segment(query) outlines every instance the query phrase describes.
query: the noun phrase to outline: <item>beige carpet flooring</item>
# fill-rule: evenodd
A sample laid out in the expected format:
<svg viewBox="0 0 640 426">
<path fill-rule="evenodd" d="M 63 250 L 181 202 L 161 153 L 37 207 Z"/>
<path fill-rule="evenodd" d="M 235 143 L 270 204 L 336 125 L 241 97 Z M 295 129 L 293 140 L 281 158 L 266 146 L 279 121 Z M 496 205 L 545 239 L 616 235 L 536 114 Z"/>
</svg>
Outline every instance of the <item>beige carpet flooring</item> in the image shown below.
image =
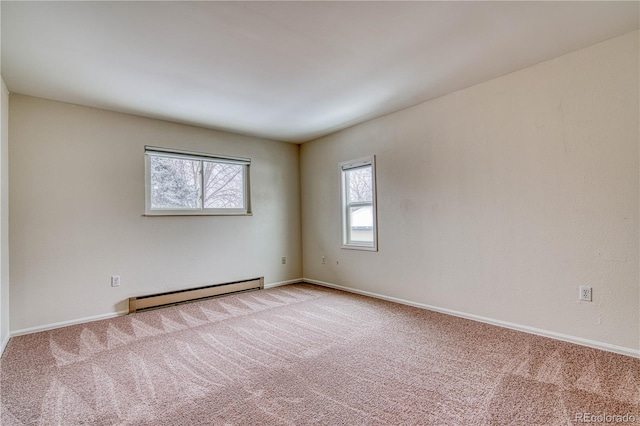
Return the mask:
<svg viewBox="0 0 640 426">
<path fill-rule="evenodd" d="M 0 362 L 1 425 L 329 425 L 529 425 L 579 424 L 577 414 L 633 416 L 640 425 L 640 360 L 406 306 L 309 285 L 294 285 L 246 293 L 12 338 Z"/>
</svg>

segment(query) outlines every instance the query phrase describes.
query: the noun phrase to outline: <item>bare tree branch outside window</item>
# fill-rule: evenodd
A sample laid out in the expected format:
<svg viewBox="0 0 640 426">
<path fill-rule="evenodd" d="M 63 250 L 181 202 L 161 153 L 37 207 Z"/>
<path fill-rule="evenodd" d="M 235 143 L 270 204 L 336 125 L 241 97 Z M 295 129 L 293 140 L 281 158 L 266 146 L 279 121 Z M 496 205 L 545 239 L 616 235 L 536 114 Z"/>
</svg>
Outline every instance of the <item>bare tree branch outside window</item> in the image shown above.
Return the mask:
<svg viewBox="0 0 640 426">
<path fill-rule="evenodd" d="M 152 208 L 161 209 L 200 208 L 201 199 L 200 194 L 201 189 L 199 176 L 200 170 L 200 161 L 198 161 L 175 158 L 152 156 L 150 160 L 151 170 L 151 180 L 152 185 L 151 192 Z"/>
<path fill-rule="evenodd" d="M 370 166 L 365 168 L 350 170 L 348 174 L 349 191 L 348 195 L 349 199 L 349 203 L 358 202 L 372 202 L 372 175 Z"/>
<path fill-rule="evenodd" d="M 242 208 L 244 204 L 243 175 L 244 166 L 232 164 L 208 162 L 204 162 L 204 175 L 203 180 L 205 184 L 205 191 L 204 204 L 205 208 Z"/>
</svg>

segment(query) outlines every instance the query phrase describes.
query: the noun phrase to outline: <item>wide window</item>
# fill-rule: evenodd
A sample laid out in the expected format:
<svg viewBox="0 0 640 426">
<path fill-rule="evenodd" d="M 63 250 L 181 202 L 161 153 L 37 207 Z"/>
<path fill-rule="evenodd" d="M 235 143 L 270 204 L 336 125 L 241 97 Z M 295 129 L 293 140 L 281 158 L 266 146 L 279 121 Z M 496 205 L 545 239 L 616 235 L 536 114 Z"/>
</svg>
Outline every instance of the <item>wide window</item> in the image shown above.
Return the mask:
<svg viewBox="0 0 640 426">
<path fill-rule="evenodd" d="M 342 180 L 342 243 L 343 248 L 370 250 L 377 250 L 376 200 L 375 181 L 375 156 L 344 162 L 340 164 Z"/>
<path fill-rule="evenodd" d="M 196 153 L 146 146 L 145 150 L 146 164 L 146 214 L 151 215 L 213 215 L 250 214 L 249 189 L 249 175 L 250 159 L 220 156 L 201 153 Z"/>
</svg>

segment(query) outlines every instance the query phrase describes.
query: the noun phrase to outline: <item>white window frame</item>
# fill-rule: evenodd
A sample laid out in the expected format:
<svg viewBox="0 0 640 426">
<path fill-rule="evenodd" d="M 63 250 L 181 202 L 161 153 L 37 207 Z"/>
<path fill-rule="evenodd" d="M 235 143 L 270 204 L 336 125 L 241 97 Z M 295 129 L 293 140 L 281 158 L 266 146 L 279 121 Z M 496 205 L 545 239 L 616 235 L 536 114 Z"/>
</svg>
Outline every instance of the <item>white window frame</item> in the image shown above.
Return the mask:
<svg viewBox="0 0 640 426">
<path fill-rule="evenodd" d="M 371 156 L 365 157 L 339 163 L 341 178 L 341 209 L 342 225 L 341 229 L 342 237 L 342 249 L 350 249 L 370 251 L 378 251 L 377 222 L 376 182 L 375 154 Z M 349 220 L 350 217 L 349 212 L 351 207 L 358 206 L 364 206 L 371 205 L 373 217 L 373 240 L 371 244 L 355 241 L 349 241 L 349 229 L 350 225 Z M 371 166 L 372 176 L 372 202 L 367 202 L 349 203 L 346 176 L 346 172 L 360 168 Z"/>
<path fill-rule="evenodd" d="M 251 159 L 247 158 L 216 155 L 212 154 L 186 151 L 150 146 L 145 146 L 145 216 L 182 216 L 205 215 L 251 215 L 250 190 L 250 171 Z M 201 162 L 200 172 L 201 186 L 201 208 L 164 209 L 151 209 L 151 170 L 150 163 L 153 156 L 157 157 L 176 158 L 199 161 Z M 204 166 L 203 162 L 209 162 L 243 165 L 243 202 L 244 208 L 205 208 L 203 199 L 205 193 L 202 171 Z"/>
</svg>

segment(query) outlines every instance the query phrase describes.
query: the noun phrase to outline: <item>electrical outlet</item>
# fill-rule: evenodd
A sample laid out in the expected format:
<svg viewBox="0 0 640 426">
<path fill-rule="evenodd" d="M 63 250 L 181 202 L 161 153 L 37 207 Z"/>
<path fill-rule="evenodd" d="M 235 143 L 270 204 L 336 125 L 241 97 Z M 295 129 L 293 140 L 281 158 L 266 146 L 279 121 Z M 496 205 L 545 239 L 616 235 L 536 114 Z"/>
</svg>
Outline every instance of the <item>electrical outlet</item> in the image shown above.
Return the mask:
<svg viewBox="0 0 640 426">
<path fill-rule="evenodd" d="M 281 259 L 281 262 L 283 265 L 286 264 L 286 258 L 284 255 Z"/>
<path fill-rule="evenodd" d="M 119 287 L 120 285 L 120 276 L 116 275 L 111 277 L 111 286 L 114 287 Z"/>
<path fill-rule="evenodd" d="M 591 287 L 587 286 L 580 286 L 580 294 L 579 296 L 580 300 L 588 301 L 591 302 L 592 300 L 592 291 Z"/>
<path fill-rule="evenodd" d="M 324 256 L 321 257 L 321 262 L 322 264 L 326 264 L 326 257 Z"/>
</svg>

